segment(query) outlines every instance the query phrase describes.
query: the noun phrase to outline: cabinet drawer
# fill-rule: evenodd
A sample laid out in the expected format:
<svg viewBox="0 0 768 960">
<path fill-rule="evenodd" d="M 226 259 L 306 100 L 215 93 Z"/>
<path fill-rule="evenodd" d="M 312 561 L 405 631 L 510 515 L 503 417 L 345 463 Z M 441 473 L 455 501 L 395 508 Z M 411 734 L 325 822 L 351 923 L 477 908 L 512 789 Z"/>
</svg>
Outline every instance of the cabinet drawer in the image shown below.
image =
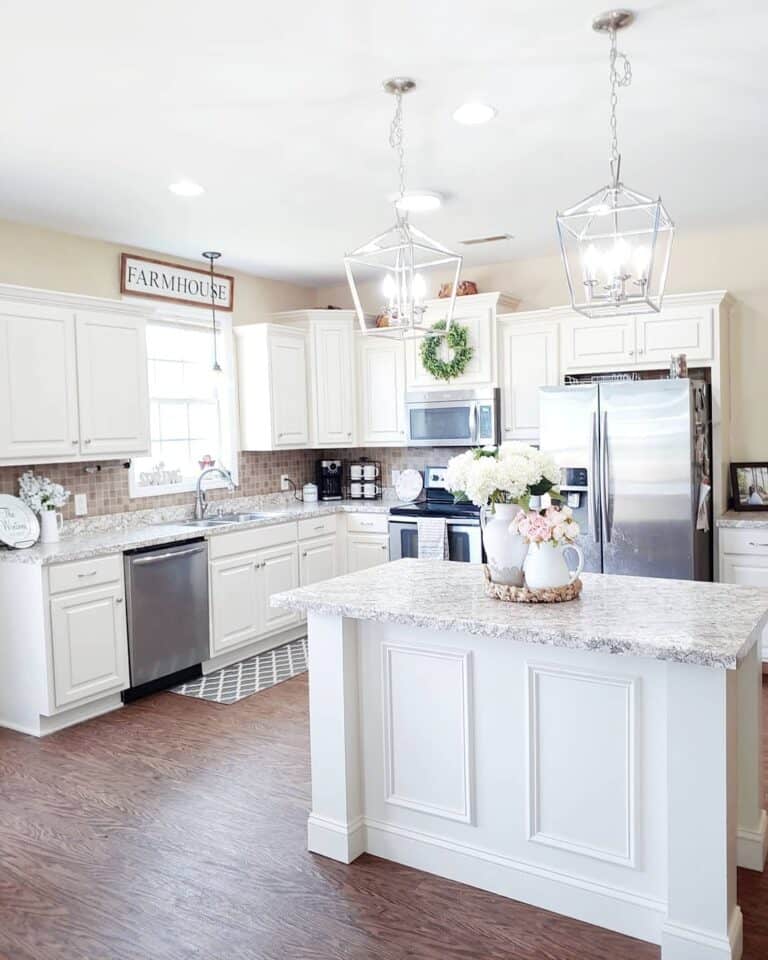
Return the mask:
<svg viewBox="0 0 768 960">
<path fill-rule="evenodd" d="M 720 533 L 720 549 L 723 554 L 750 555 L 761 555 L 768 558 L 768 528 L 755 527 L 755 529 L 735 528 L 721 528 Z"/>
<path fill-rule="evenodd" d="M 302 540 L 336 533 L 337 523 L 337 517 L 335 513 L 330 515 L 320 516 L 304 519 L 298 521 L 298 538 Z"/>
<path fill-rule="evenodd" d="M 347 519 L 347 528 L 350 533 L 374 533 L 387 534 L 389 514 L 362 514 L 348 514 Z"/>
<path fill-rule="evenodd" d="M 49 568 L 49 592 L 53 594 L 118 581 L 122 579 L 122 555 L 111 555 L 90 560 L 54 565 Z"/>
<path fill-rule="evenodd" d="M 209 559 L 239 554 L 287 543 L 296 542 L 296 523 L 292 521 L 260 528 L 225 533 L 209 537 Z"/>
</svg>

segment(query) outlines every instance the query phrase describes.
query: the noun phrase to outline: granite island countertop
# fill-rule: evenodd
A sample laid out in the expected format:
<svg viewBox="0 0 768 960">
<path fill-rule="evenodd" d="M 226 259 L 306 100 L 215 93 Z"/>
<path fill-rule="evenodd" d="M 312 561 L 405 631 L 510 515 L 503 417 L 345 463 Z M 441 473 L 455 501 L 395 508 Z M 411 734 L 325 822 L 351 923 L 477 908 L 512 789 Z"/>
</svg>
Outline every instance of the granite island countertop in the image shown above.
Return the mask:
<svg viewBox="0 0 768 960">
<path fill-rule="evenodd" d="M 579 600 L 555 604 L 516 604 L 486 598 L 481 567 L 457 562 L 404 559 L 273 596 L 270 601 L 274 607 L 477 635 L 522 642 L 689 663 L 711 667 L 735 668 L 756 643 L 768 620 L 768 590 L 722 584 L 583 573 L 583 590 Z"/>
<path fill-rule="evenodd" d="M 18 550 L 0 547 L 0 564 L 7 562 L 44 565 L 89 559 L 139 548 L 202 538 L 208 539 L 229 533 L 335 513 L 388 513 L 391 506 L 398 505 L 396 500 L 346 500 L 342 501 L 323 501 L 312 504 L 286 502 L 255 506 L 235 502 L 239 509 L 264 514 L 257 519 L 241 523 L 233 523 L 212 527 L 195 527 L 171 520 L 122 526 L 116 518 L 114 528 L 88 532 L 64 533 L 58 542 L 49 544 L 39 543 L 32 547 Z M 108 527 L 111 517 L 98 518 Z"/>
</svg>

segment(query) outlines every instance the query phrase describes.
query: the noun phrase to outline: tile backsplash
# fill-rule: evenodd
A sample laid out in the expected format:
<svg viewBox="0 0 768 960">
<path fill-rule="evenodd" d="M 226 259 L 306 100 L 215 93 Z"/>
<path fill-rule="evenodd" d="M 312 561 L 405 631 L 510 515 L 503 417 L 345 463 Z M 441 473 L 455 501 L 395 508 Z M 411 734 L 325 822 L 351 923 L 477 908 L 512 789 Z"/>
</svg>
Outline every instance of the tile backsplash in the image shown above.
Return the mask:
<svg viewBox="0 0 768 960">
<path fill-rule="evenodd" d="M 256 496 L 279 491 L 281 474 L 287 474 L 300 486 L 315 478 L 315 463 L 317 459 L 356 459 L 364 456 L 381 461 L 384 485 L 391 486 L 391 471 L 409 468 L 422 469 L 428 465 L 441 465 L 461 449 L 419 447 L 415 448 L 364 448 L 332 450 L 302 450 L 271 452 L 243 452 L 239 454 L 239 496 Z M 88 516 L 98 516 L 171 506 L 192 504 L 193 496 L 190 492 L 153 497 L 129 498 L 128 469 L 122 467 L 122 461 L 101 461 L 97 463 L 66 463 L 0 467 L 0 493 L 18 495 L 18 478 L 28 469 L 62 484 L 74 494 L 83 493 L 87 495 Z M 62 512 L 66 520 L 74 518 L 74 503 L 72 498 Z M 209 499 L 230 497 L 227 489 L 210 491 Z M 102 470 L 88 474 L 85 468 L 100 465 Z"/>
</svg>

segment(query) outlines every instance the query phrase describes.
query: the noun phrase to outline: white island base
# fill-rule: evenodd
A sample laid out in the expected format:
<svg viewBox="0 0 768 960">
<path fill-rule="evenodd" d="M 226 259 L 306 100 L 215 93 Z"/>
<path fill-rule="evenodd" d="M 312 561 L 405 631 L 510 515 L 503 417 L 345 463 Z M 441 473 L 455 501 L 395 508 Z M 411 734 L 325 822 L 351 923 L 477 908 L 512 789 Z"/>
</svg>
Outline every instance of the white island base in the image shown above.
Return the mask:
<svg viewBox="0 0 768 960">
<path fill-rule="evenodd" d="M 766 851 L 766 815 L 761 805 L 759 641 L 768 594 L 756 590 L 618 577 L 586 577 L 582 600 L 546 608 L 505 604 L 483 598 L 479 571 L 466 565 L 402 561 L 281 595 L 275 603 L 308 611 L 312 803 L 308 834 L 310 851 L 347 863 L 366 852 L 661 945 L 663 960 L 738 960 L 742 951 L 742 915 L 736 899 L 736 865 L 762 870 Z"/>
</svg>

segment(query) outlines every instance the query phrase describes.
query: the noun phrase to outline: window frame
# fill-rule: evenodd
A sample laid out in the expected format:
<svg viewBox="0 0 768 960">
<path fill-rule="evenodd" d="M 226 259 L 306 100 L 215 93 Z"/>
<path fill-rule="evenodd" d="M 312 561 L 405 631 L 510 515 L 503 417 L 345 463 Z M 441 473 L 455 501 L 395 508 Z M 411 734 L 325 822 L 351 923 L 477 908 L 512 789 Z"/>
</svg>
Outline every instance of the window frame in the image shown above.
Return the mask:
<svg viewBox="0 0 768 960">
<path fill-rule="evenodd" d="M 224 465 L 231 473 L 235 485 L 239 487 L 239 439 L 237 397 L 235 378 L 234 340 L 231 316 L 217 313 L 216 319 L 218 359 L 222 369 L 221 375 L 225 380 L 226 409 L 223 419 L 222 428 L 228 435 L 228 446 L 232 463 Z M 167 324 L 178 327 L 190 326 L 211 331 L 210 311 L 197 308 L 179 308 L 172 310 L 158 306 L 147 318 L 147 325 Z M 135 461 L 142 458 L 134 457 L 129 470 L 129 496 L 130 500 L 194 492 L 196 488 L 197 479 L 185 479 L 180 483 L 151 486 L 145 486 L 138 483 Z M 203 485 L 204 490 L 222 489 L 227 487 L 227 481 L 214 475 L 207 478 Z"/>
</svg>

